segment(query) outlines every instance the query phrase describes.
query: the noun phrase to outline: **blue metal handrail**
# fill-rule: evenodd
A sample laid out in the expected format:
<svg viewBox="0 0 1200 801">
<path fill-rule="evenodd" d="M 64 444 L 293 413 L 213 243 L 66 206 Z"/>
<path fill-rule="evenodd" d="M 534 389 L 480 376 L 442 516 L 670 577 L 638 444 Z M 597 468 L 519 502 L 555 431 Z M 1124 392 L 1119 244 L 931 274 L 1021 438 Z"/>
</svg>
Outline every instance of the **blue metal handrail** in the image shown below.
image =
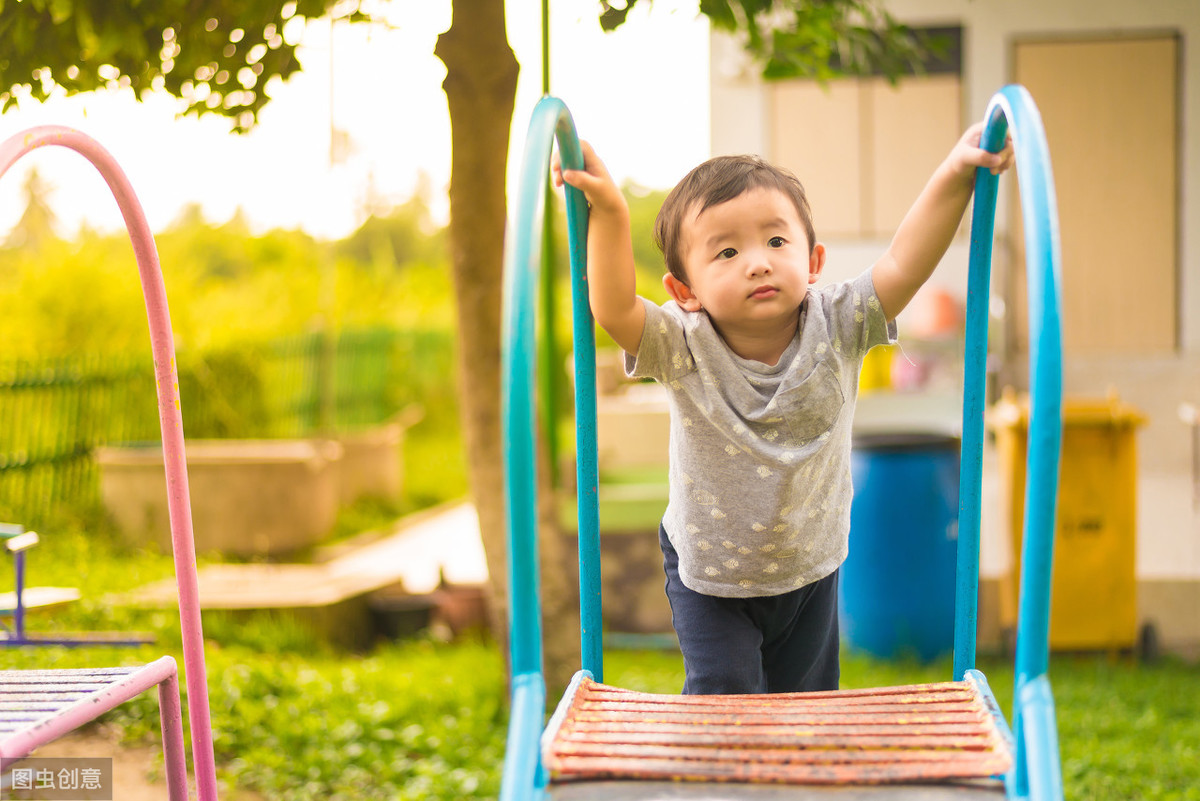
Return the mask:
<svg viewBox="0 0 1200 801">
<path fill-rule="evenodd" d="M 1005 87 L 993 97 L 986 111 L 982 146 L 994 152 L 1001 150 L 1011 129 L 1021 186 L 1029 296 L 1031 421 L 1029 428 L 1028 463 L 1017 637 L 1013 721 L 1017 751 L 1014 769 L 1007 778 L 1009 797 L 1062 798 L 1062 787 L 1053 706 L 1048 679 L 1051 580 L 1062 425 L 1061 260 L 1056 198 L 1045 134 L 1040 114 L 1029 93 L 1019 85 Z M 977 618 L 985 372 L 991 259 L 998 177 L 980 168 L 976 177 L 967 300 L 960 508 L 957 577 L 954 676 L 957 680 L 974 668 Z"/>
<path fill-rule="evenodd" d="M 501 799 L 524 799 L 539 796 L 546 782 L 538 747 L 545 711 L 538 562 L 535 397 L 536 310 L 544 223 L 544 202 L 553 145 L 557 142 L 563 169 L 582 169 L 584 159 L 571 115 L 561 100 L 547 96 L 536 105 L 526 137 L 514 223 L 507 240 L 504 265 L 502 401 L 508 518 L 510 647 L 512 679 L 512 707 Z M 582 192 L 567 186 L 566 197 L 573 313 L 577 483 L 579 498 L 579 528 L 582 667 L 599 681 L 603 679 L 599 555 L 598 468 L 596 442 L 595 338 L 586 281 L 587 204 Z"/>
</svg>

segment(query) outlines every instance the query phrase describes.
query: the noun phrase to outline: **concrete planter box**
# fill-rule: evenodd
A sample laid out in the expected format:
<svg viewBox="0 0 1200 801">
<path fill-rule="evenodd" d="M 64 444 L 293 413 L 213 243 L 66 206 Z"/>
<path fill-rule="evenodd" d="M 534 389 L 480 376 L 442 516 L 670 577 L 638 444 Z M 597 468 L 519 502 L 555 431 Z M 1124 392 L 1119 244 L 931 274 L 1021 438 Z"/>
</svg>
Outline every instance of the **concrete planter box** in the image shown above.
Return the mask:
<svg viewBox="0 0 1200 801">
<path fill-rule="evenodd" d="M 332 529 L 338 509 L 340 488 L 339 471 L 344 450 L 338 442 L 325 440 L 192 440 L 186 445 L 196 551 L 200 553 L 215 551 L 228 555 L 277 557 L 314 545 Z M 161 445 L 103 448 L 97 452 L 103 501 L 126 539 L 133 545 L 155 545 L 168 553 L 171 546 Z"/>
<path fill-rule="evenodd" d="M 667 465 L 670 426 L 669 407 L 665 390 L 655 384 L 637 384 L 629 387 L 621 394 L 597 398 L 597 454 L 601 471 L 632 467 L 663 466 Z"/>
<path fill-rule="evenodd" d="M 406 425 L 401 422 L 394 422 L 366 430 L 339 435 L 336 440 L 341 445 L 342 453 L 339 470 L 339 500 L 344 505 L 349 505 L 364 497 L 374 497 L 394 499 L 400 494 L 403 478 L 401 451 Z"/>
</svg>

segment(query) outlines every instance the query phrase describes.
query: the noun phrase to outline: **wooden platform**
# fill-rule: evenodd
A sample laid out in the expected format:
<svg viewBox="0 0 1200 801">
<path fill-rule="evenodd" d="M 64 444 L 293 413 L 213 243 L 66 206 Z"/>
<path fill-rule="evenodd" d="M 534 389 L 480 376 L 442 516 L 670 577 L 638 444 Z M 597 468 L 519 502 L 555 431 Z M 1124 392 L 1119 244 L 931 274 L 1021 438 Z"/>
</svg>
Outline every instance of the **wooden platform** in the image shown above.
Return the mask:
<svg viewBox="0 0 1200 801">
<path fill-rule="evenodd" d="M 472 504 L 458 503 L 433 509 L 402 519 L 389 533 L 361 544 L 350 543 L 338 549 L 328 559 L 310 564 L 224 564 L 207 566 L 198 572 L 201 608 L 207 609 L 246 610 L 328 607 L 388 587 L 401 586 L 408 594 L 421 595 L 436 591 L 442 577 L 453 585 L 476 585 L 487 581 L 487 570 L 476 515 Z M 177 604 L 177 586 L 173 579 L 147 586 L 121 599 L 128 604 L 148 606 L 172 606 Z"/>
<path fill-rule="evenodd" d="M 24 609 L 28 611 L 53 607 L 70 603 L 80 600 L 81 594 L 77 588 L 59 587 L 25 587 L 22 594 L 22 604 Z M 17 601 L 15 592 L 0 593 L 0 616 L 11 616 L 15 614 Z"/>
<path fill-rule="evenodd" d="M 694 782 L 769 785 L 862 785 L 979 782 L 976 788 L 990 793 L 998 783 L 985 781 L 1010 769 L 1013 748 L 986 696 L 972 680 L 865 690 L 759 696 L 692 696 L 647 694 L 610 687 L 583 677 L 564 698 L 544 740 L 545 761 L 553 784 L 568 788 L 571 784 L 626 780 L 632 782 Z M 668 795 L 629 796 L 619 793 L 605 798 L 676 797 Z M 564 792 L 554 798 L 600 797 Z"/>
</svg>

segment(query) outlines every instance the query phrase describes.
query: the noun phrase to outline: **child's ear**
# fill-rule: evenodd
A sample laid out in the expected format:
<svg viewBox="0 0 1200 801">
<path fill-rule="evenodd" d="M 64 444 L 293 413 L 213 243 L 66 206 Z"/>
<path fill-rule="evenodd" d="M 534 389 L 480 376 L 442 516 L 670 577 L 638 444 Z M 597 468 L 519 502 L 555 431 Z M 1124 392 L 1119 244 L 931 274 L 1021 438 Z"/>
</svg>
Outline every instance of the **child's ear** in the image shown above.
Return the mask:
<svg viewBox="0 0 1200 801">
<path fill-rule="evenodd" d="M 686 311 L 698 311 L 702 308 L 699 300 L 688 285 L 670 273 L 663 275 L 663 284 L 671 298 L 676 301 L 678 305 Z"/>
<path fill-rule="evenodd" d="M 815 283 L 818 279 L 826 261 L 826 250 L 823 244 L 816 242 L 810 255 L 809 274 L 809 284 Z"/>
</svg>

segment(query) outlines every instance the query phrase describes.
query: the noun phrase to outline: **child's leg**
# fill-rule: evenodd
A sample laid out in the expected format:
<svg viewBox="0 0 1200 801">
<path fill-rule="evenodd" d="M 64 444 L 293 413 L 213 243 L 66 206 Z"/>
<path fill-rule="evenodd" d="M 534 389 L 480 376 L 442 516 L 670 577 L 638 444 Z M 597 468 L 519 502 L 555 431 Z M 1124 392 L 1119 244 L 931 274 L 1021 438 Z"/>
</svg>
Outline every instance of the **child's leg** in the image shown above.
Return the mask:
<svg viewBox="0 0 1200 801">
<path fill-rule="evenodd" d="M 838 608 L 838 579 L 840 571 L 836 570 L 829 576 L 784 595 L 754 600 L 774 609 L 760 620 L 765 640 L 762 650 L 764 670 L 767 678 L 768 693 L 837 690 L 840 678 Z"/>
<path fill-rule="evenodd" d="M 672 621 L 678 637 L 685 664 L 684 694 L 713 694 L 762 693 L 768 689 L 761 658 L 762 634 L 750 616 L 745 599 L 723 598 L 698 593 L 686 587 L 680 579 L 678 571 L 678 555 L 660 524 L 660 544 L 663 551 L 666 576 L 666 592 L 672 608 Z"/>
</svg>

